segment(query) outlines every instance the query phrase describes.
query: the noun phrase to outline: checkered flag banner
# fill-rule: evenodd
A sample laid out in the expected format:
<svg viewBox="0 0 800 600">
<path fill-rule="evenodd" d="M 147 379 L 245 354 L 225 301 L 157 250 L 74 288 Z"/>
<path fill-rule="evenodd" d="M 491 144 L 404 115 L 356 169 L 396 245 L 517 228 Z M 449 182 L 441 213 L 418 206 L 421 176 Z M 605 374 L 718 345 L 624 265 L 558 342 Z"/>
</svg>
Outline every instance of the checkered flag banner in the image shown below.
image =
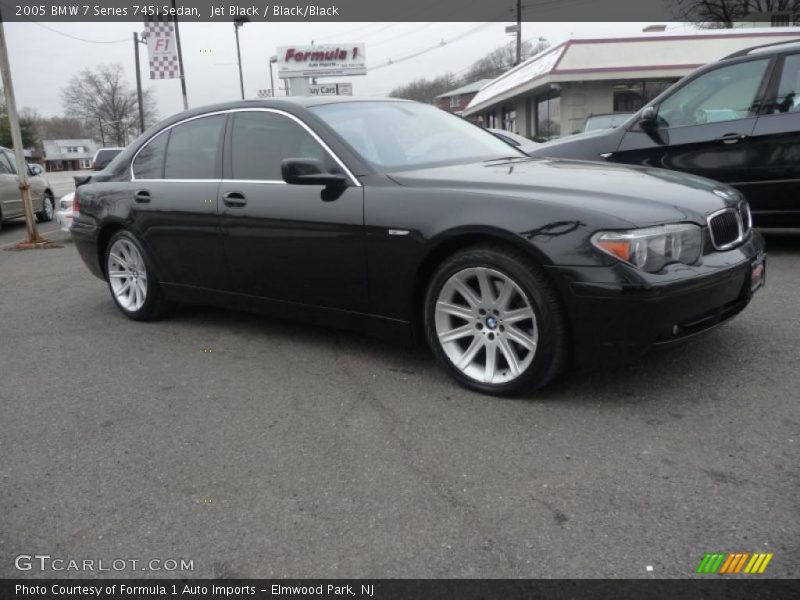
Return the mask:
<svg viewBox="0 0 800 600">
<path fill-rule="evenodd" d="M 152 18 L 145 18 L 145 31 L 143 35 L 147 42 L 149 61 L 150 79 L 163 79 L 180 78 L 180 71 L 176 48 L 174 22 L 168 21 L 156 20 Z"/>
</svg>

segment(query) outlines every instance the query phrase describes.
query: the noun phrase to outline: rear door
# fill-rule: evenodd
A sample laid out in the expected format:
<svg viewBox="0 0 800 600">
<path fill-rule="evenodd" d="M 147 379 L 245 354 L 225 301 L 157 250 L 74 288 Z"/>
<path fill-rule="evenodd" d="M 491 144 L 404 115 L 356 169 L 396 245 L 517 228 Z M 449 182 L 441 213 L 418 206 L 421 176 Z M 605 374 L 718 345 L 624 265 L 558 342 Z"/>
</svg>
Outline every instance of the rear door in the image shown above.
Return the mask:
<svg viewBox="0 0 800 600">
<path fill-rule="evenodd" d="M 226 119 L 224 112 L 189 119 L 157 134 L 137 154 L 133 163 L 133 178 L 129 185 L 136 226 L 157 263 L 159 274 L 164 282 L 214 289 L 227 289 L 228 283 L 220 235 L 217 202 L 221 173 L 221 151 Z"/>
<path fill-rule="evenodd" d="M 765 90 L 770 58 L 763 57 L 734 64 L 724 65 L 703 73 L 679 87 L 658 105 L 657 129 L 645 130 L 636 125 L 625 134 L 611 160 L 632 164 L 639 164 L 688 172 L 728 183 L 747 181 L 752 160 L 750 137 L 755 127 L 758 104 Z"/>
<path fill-rule="evenodd" d="M 757 223 L 776 226 L 794 226 L 800 223 L 800 52 L 780 56 L 775 71 L 771 88 L 770 99 L 766 102 L 758 119 L 752 136 L 753 158 L 749 177 L 741 187 L 749 200 Z"/>
<path fill-rule="evenodd" d="M 293 116 L 273 109 L 232 111 L 226 142 L 225 177 L 219 190 L 220 198 L 221 223 L 233 289 L 240 293 L 308 305 L 363 311 L 368 309 L 363 211 L 363 189 L 357 181 L 333 194 L 321 185 L 286 185 L 281 176 L 281 162 L 287 158 L 312 158 L 321 160 L 331 172 L 344 172 L 342 165 L 317 136 Z"/>
</svg>

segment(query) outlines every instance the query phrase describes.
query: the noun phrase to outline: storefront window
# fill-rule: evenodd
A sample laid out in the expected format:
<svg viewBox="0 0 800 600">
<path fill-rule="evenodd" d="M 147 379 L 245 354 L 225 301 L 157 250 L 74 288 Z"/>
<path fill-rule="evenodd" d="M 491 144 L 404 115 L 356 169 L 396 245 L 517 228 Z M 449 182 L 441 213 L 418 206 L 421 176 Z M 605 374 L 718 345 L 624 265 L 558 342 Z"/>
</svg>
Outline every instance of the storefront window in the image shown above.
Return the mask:
<svg viewBox="0 0 800 600">
<path fill-rule="evenodd" d="M 655 98 L 674 83 L 678 79 L 670 79 L 668 80 L 628 81 L 621 81 L 614 84 L 613 93 L 613 102 L 614 112 L 635 112 Z"/>
<path fill-rule="evenodd" d="M 491 112 L 486 114 L 485 123 L 485 128 L 497 128 L 497 121 L 495 112 Z"/>
<path fill-rule="evenodd" d="M 535 139 L 538 141 L 545 141 L 560 136 L 560 97 L 556 91 L 549 95 L 540 97 L 536 99 L 536 130 Z"/>
<path fill-rule="evenodd" d="M 512 109 L 508 109 L 504 108 L 502 112 L 503 116 L 503 129 L 512 132 L 516 132 L 516 110 Z"/>
</svg>

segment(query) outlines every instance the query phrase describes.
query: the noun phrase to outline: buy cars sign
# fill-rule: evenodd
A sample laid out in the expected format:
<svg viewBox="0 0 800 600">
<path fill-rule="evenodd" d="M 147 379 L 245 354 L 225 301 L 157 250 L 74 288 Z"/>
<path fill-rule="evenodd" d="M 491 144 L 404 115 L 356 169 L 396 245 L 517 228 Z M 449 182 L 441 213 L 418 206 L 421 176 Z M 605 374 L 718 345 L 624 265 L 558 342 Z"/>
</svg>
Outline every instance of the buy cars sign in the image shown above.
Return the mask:
<svg viewBox="0 0 800 600">
<path fill-rule="evenodd" d="M 336 76 L 349 75 L 366 75 L 366 66 L 365 47 L 363 43 L 345 44 L 314 45 L 302 46 L 285 46 L 277 48 L 277 63 L 279 77 L 283 78 Z"/>
</svg>

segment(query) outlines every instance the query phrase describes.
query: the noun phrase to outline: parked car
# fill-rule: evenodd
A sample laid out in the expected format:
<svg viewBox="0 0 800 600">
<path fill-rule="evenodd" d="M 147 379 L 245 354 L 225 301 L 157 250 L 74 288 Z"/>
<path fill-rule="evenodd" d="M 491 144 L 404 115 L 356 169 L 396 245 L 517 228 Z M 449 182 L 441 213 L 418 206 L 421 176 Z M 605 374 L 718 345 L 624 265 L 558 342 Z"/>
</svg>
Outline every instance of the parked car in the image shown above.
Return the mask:
<svg viewBox="0 0 800 600">
<path fill-rule="evenodd" d="M 61 225 L 62 231 L 68 231 L 72 224 L 73 216 L 73 206 L 74 192 L 69 192 L 60 198 L 58 205 L 58 210 L 56 213 L 56 222 Z"/>
<path fill-rule="evenodd" d="M 451 376 L 472 389 L 497 395 L 539 388 L 563 371 L 573 357 L 581 364 L 674 344 L 726 321 L 743 309 L 764 281 L 764 239 L 750 228 L 748 205 L 734 189 L 703 178 L 657 169 L 564 160 L 534 160 L 465 120 L 428 105 L 401 100 L 310 97 L 228 103 L 189 111 L 168 119 L 128 147 L 106 171 L 85 177 L 76 190 L 72 237 L 90 272 L 107 281 L 112 299 L 124 315 L 138 321 L 160 317 L 170 302 L 216 304 L 408 339 L 419 333 Z"/>
<path fill-rule="evenodd" d="M 744 194 L 751 206 L 755 225 L 765 227 L 800 226 L 800 40 L 756 47 L 741 51 L 701 68 L 672 86 L 616 129 L 588 132 L 541 145 L 532 152 L 533 156 L 575 158 L 659 167 L 701 175 L 732 185 Z"/>
<path fill-rule="evenodd" d="M 598 114 L 590 115 L 585 121 L 583 129 L 584 132 L 602 129 L 612 129 L 617 127 L 629 119 L 633 113 L 629 112 L 618 112 L 614 113 Z"/>
<path fill-rule="evenodd" d="M 118 147 L 110 147 L 108 148 L 102 148 L 97 150 L 92 160 L 92 165 L 91 169 L 94 171 L 99 171 L 104 169 L 117 155 L 121 153 L 124 148 Z"/>
<path fill-rule="evenodd" d="M 487 128 L 488 131 L 503 141 L 527 154 L 531 150 L 537 147 L 539 143 L 531 140 L 515 133 L 500 129 Z"/>
<path fill-rule="evenodd" d="M 16 159 L 13 152 L 6 148 L 0 147 L 0 229 L 3 222 L 24 216 L 24 211 L 21 193 L 19 189 L 19 178 L 17 172 Z M 29 185 L 34 211 L 38 220 L 42 222 L 47 222 L 53 219 L 55 208 L 54 195 L 41 166 L 36 164 L 26 164 Z"/>
</svg>

